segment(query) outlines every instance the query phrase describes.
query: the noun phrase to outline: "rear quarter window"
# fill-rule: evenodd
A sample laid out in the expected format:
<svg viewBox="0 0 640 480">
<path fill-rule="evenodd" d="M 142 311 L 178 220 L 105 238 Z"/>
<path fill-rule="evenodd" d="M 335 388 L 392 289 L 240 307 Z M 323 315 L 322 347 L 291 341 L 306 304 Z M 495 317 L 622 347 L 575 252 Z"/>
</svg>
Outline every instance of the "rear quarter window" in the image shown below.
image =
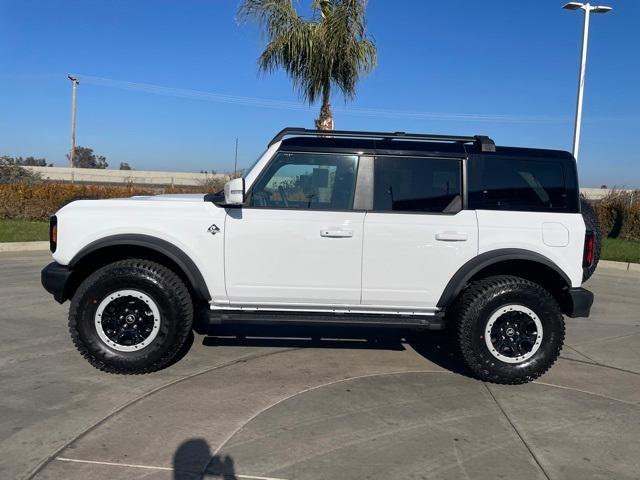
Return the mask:
<svg viewBox="0 0 640 480">
<path fill-rule="evenodd" d="M 478 209 L 521 211 L 542 211 L 575 213 L 579 211 L 577 181 L 575 177 L 575 168 L 569 161 L 562 159 L 555 160 L 551 158 L 533 159 L 493 156 L 476 156 L 469 162 L 469 209 Z"/>
</svg>

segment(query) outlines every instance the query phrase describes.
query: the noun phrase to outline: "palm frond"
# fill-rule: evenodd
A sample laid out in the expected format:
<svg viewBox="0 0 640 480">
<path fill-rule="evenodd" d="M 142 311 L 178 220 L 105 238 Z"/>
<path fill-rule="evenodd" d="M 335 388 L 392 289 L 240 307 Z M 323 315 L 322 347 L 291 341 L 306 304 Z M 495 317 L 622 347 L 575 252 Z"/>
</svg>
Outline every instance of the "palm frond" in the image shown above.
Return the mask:
<svg viewBox="0 0 640 480">
<path fill-rule="evenodd" d="M 299 16 L 291 0 L 245 0 L 241 6 L 238 15 L 240 21 L 254 20 L 263 28 L 267 38 L 267 44 L 259 59 L 259 70 L 269 72 L 282 68 L 291 79 L 295 89 L 306 102 L 313 103 L 321 98 L 327 104 L 331 86 L 335 85 L 348 100 L 355 97 L 357 83 L 362 75 L 371 72 L 377 62 L 377 52 L 374 41 L 366 35 L 365 11 L 366 5 L 365 0 L 313 0 L 312 7 L 320 13 L 320 18 L 305 19 Z"/>
</svg>

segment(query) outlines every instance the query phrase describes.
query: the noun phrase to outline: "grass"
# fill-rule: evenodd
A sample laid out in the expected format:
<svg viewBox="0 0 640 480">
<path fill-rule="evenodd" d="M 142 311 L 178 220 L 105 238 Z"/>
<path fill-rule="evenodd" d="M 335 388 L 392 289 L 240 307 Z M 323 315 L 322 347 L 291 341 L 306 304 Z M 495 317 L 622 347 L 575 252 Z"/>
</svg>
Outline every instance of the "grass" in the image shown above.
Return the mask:
<svg viewBox="0 0 640 480">
<path fill-rule="evenodd" d="M 640 263 L 640 241 L 631 241 L 611 238 L 607 238 L 603 240 L 601 255 L 602 260 L 609 260 L 627 262 Z"/>
<path fill-rule="evenodd" d="M 48 222 L 38 222 L 18 220 L 4 220 L 0 219 L 0 242 L 15 242 L 38 241 L 48 241 Z"/>
<path fill-rule="evenodd" d="M 0 220 L 0 242 L 44 241 L 48 240 L 48 222 L 34 222 L 18 220 Z M 618 239 L 607 238 L 603 240 L 601 259 L 606 260 L 640 263 L 640 241 L 630 241 Z"/>
</svg>

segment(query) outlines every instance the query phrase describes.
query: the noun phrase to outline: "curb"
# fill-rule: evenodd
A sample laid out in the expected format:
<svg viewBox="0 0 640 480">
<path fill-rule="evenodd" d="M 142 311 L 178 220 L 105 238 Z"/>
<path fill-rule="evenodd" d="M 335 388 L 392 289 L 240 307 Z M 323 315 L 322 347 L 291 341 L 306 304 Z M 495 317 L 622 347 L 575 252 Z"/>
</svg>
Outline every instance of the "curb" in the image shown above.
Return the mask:
<svg viewBox="0 0 640 480">
<path fill-rule="evenodd" d="M 0 242 L 0 252 L 11 252 L 34 251 L 49 251 L 49 241 L 33 241 L 31 242 Z"/>
<path fill-rule="evenodd" d="M 602 266 L 603 267 L 619 270 L 628 271 L 640 272 L 640 264 L 636 263 L 601 260 L 598 262 L 598 267 Z"/>
</svg>

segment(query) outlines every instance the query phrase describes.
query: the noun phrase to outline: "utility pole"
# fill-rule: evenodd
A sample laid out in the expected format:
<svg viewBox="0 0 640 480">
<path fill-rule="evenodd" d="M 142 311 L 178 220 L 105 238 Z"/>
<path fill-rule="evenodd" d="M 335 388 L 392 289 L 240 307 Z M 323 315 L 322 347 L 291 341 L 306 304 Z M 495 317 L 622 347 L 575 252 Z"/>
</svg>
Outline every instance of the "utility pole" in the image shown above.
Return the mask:
<svg viewBox="0 0 640 480">
<path fill-rule="evenodd" d="M 76 147 L 76 106 L 77 88 L 79 81 L 74 76 L 68 75 L 69 80 L 71 80 L 72 84 L 72 100 L 71 123 L 71 148 L 69 158 L 70 167 L 74 167 L 74 159 Z"/>
<path fill-rule="evenodd" d="M 238 147 L 238 137 L 236 137 L 235 146 L 235 151 L 234 170 L 234 178 L 237 173 L 237 165 Z"/>
<path fill-rule="evenodd" d="M 571 10 L 578 10 L 580 9 L 584 11 L 584 18 L 580 68 L 579 75 L 577 101 L 574 129 L 573 148 L 573 155 L 577 162 L 578 157 L 581 127 L 582 113 L 587 55 L 590 15 L 592 13 L 606 13 L 612 9 L 612 7 L 606 6 L 593 6 L 589 3 L 569 2 L 563 6 L 564 9 Z"/>
</svg>

